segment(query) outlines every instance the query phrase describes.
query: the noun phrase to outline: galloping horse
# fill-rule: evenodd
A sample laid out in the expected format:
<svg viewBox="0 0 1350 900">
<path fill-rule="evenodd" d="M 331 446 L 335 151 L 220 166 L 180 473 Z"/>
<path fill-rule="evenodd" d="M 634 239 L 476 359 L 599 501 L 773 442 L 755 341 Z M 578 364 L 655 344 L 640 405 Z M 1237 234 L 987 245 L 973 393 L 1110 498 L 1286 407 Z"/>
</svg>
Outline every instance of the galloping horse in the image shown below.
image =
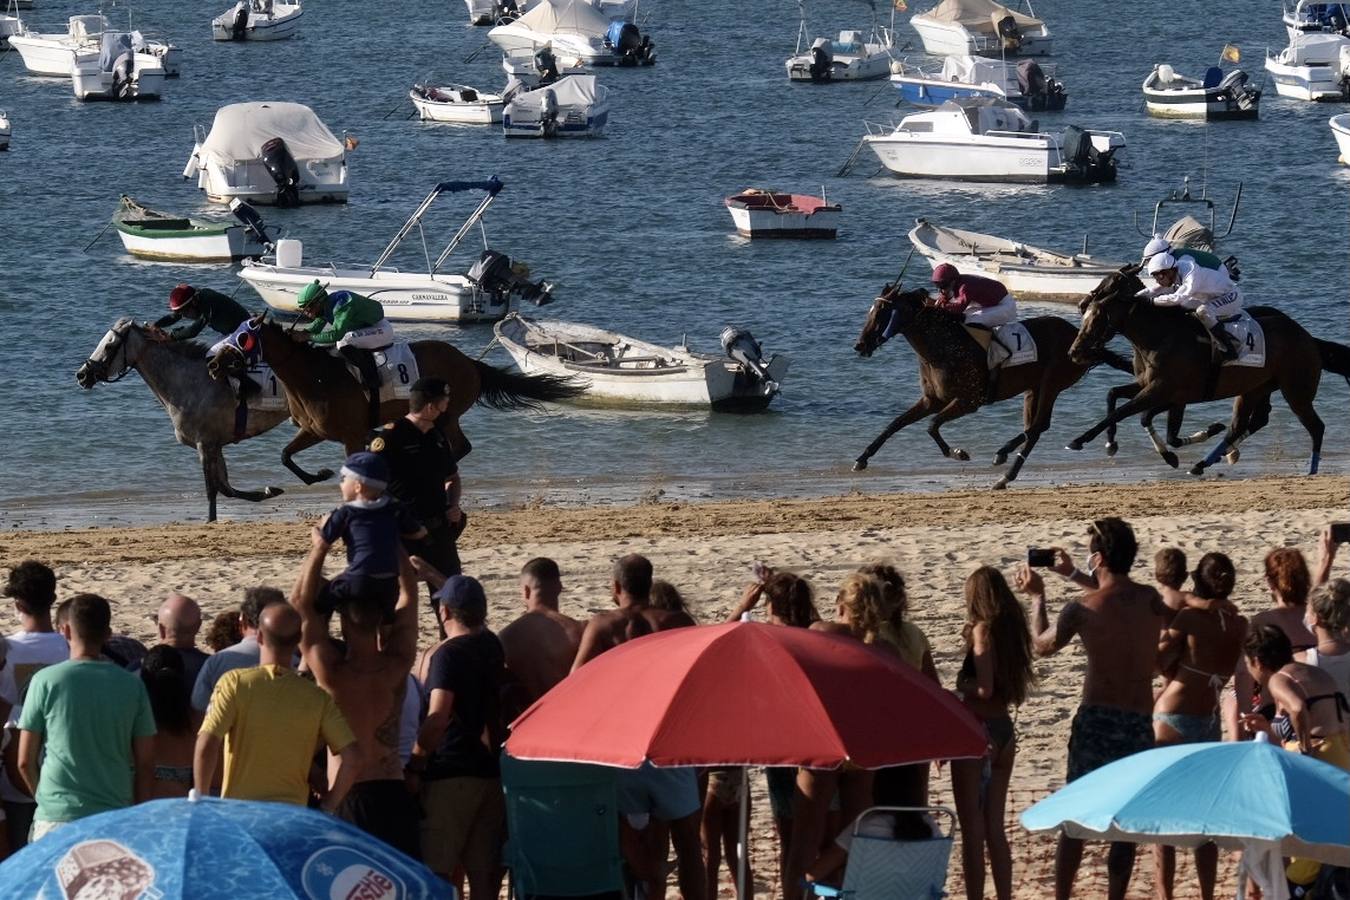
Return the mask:
<svg viewBox="0 0 1350 900">
<path fill-rule="evenodd" d="M 148 337 L 145 329 L 129 318 L 121 318 L 107 332 L 89 358 L 79 367 L 75 377 L 82 388 L 91 389 L 97 382 L 117 382 L 135 368 L 170 416 L 179 442 L 197 448 L 207 491 L 209 522 L 216 519 L 217 495 L 254 502 L 275 497 L 284 491 L 272 486 L 260 491 L 238 490 L 230 485 L 222 447 L 265 432 L 290 417 L 286 410 L 250 411 L 242 434 L 236 433 L 236 397 L 226 382 L 213 380 L 207 370 L 205 346 L 193 342 L 177 343 L 157 341 Z"/>
<path fill-rule="evenodd" d="M 1233 460 L 1239 444 L 1268 423 L 1271 396 L 1277 389 L 1312 438 L 1309 475 L 1318 471 L 1324 426 L 1313 406 L 1323 370 L 1350 378 L 1350 348 L 1316 338 L 1280 311 L 1264 306 L 1247 310 L 1265 331 L 1265 363 L 1261 366 L 1224 366 L 1215 371 L 1209 340 L 1188 310 L 1159 307 L 1136 295 L 1144 288 L 1135 264 L 1107 276 L 1079 305 L 1085 316 L 1069 355 L 1083 364 L 1095 358 L 1118 332 L 1135 347 L 1134 371 L 1136 389 L 1126 386 L 1134 396 L 1067 446 L 1077 451 L 1103 431 L 1132 414 L 1143 413 L 1146 419 L 1158 411 L 1216 399 L 1237 398 L 1226 434 L 1208 456 L 1189 470 L 1197 476 L 1227 452 Z"/>
<path fill-rule="evenodd" d="M 344 360 L 292 337 L 280 325 L 265 319 L 265 314 L 242 324 L 231 342 L 211 360 L 209 367 L 213 375 L 242 370 L 245 360 L 237 345 L 240 339 L 256 341 L 260 355 L 285 387 L 290 413 L 301 431 L 282 451 L 283 464 L 309 485 L 332 476 L 330 469 L 311 474 L 294 462 L 293 454 L 327 440 L 339 442 L 349 454 L 365 447 L 370 431 L 368 402 L 359 381 L 351 375 Z M 472 447 L 459 426 L 459 417 L 476 403 L 503 410 L 539 408 L 541 403 L 573 398 L 585 389 L 564 377 L 514 374 L 469 358 L 454 346 L 440 341 L 419 341 L 410 343 L 421 376 L 442 378 L 450 385 L 450 408 L 438 424 L 458 458 L 467 454 Z M 381 405 L 380 421 L 388 421 L 407 412 L 408 400 L 392 400 Z"/>
<path fill-rule="evenodd" d="M 985 351 L 967 334 L 960 317 L 933 307 L 925 290 L 901 291 L 898 284 L 888 284 L 874 301 L 854 350 L 867 358 L 884 342 L 887 328 L 903 334 L 920 359 L 921 399 L 893 421 L 855 460 L 854 470 L 865 469 L 871 456 L 898 430 L 933 415 L 928 431 L 945 457 L 969 460 L 965 450 L 948 446 L 939 433 L 940 426 L 985 406 L 988 375 Z M 998 450 L 993 465 L 1004 465 L 1009 454 L 1018 449 L 1015 460 L 992 487 L 1002 489 L 1015 479 L 1050 421 L 1056 398 L 1098 363 L 1105 362 L 1124 371 L 1130 371 L 1127 361 L 1108 352 L 1088 365 L 1069 360 L 1068 350 L 1076 331 L 1070 323 L 1052 315 L 1023 320 L 1037 346 L 1038 360 L 1000 371 L 991 403 L 1024 394 L 1024 430 Z"/>
</svg>

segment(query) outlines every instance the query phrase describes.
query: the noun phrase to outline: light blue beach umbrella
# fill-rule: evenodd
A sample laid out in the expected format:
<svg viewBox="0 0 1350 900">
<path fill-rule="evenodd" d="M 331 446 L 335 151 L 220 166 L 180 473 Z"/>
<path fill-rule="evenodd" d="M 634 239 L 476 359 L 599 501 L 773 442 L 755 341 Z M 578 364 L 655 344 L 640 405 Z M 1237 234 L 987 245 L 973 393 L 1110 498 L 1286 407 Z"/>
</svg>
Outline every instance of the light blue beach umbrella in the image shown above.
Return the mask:
<svg viewBox="0 0 1350 900">
<path fill-rule="evenodd" d="M 213 799 L 160 800 L 82 819 L 53 831 L 0 864 L 0 890 L 4 896 L 60 900 L 81 897 L 134 897 L 143 900 L 219 900 L 360 898 L 364 900 L 453 900 L 456 891 L 423 865 L 345 822 L 295 805 Z"/>
</svg>

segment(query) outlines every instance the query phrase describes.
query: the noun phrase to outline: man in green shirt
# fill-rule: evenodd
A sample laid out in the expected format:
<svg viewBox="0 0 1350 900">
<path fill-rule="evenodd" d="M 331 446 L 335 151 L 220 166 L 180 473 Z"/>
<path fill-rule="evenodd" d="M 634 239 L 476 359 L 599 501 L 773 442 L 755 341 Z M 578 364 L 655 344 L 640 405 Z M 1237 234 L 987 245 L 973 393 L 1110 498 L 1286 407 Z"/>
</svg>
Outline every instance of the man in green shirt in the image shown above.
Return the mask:
<svg viewBox="0 0 1350 900">
<path fill-rule="evenodd" d="M 140 679 L 100 655 L 110 632 L 111 613 L 107 599 L 91 594 L 78 594 L 70 600 L 69 615 L 60 628 L 70 647 L 70 660 L 37 671 L 30 682 L 20 721 L 19 765 L 21 775 L 38 802 L 31 837 L 32 841 L 68 822 L 150 799 L 153 774 L 152 741 L 156 731 L 148 696 Z M 45 743 L 45 759 L 38 763 Z"/>
<path fill-rule="evenodd" d="M 394 342 L 393 330 L 380 303 L 370 298 L 345 290 L 329 293 L 317 279 L 301 288 L 297 297 L 297 310 L 302 317 L 313 320 L 306 332 L 309 341 L 317 346 L 335 350 L 359 370 L 369 395 L 369 424 L 372 429 L 380 425 L 379 400 L 380 378 L 373 351 L 390 346 Z"/>
<path fill-rule="evenodd" d="M 209 289 L 197 288 L 185 283 L 180 283 L 170 292 L 169 303 L 170 312 L 152 324 L 153 334 L 171 341 L 192 340 L 206 328 L 229 337 L 250 315 L 241 305 L 225 294 Z"/>
</svg>

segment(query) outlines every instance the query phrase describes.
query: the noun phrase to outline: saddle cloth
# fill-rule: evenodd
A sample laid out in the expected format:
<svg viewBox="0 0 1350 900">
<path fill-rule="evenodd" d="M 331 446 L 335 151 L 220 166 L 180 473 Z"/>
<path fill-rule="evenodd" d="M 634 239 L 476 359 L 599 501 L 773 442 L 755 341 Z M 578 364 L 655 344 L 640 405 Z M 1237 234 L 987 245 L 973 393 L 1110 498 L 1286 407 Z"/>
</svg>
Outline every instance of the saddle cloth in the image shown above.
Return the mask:
<svg viewBox="0 0 1350 900">
<path fill-rule="evenodd" d="M 1230 321 L 1225 321 L 1221 323 L 1226 332 L 1233 338 L 1239 349 L 1239 356 L 1234 360 L 1225 362 L 1223 366 L 1256 367 L 1264 367 L 1266 360 L 1266 341 L 1263 329 L 1257 321 L 1244 311 Z"/>
<path fill-rule="evenodd" d="M 247 409 L 254 411 L 279 411 L 287 409 L 287 401 L 284 387 L 267 364 L 259 360 L 250 365 L 246 375 L 261 389 L 247 396 Z M 231 386 L 238 391 L 238 379 L 231 377 Z"/>
<path fill-rule="evenodd" d="M 1036 362 L 1038 358 L 1037 348 L 1035 342 L 1026 326 L 1019 321 L 999 326 L 994 329 L 994 339 L 988 343 L 988 364 L 991 369 L 1001 365 L 1005 368 Z"/>
<path fill-rule="evenodd" d="M 373 351 L 380 375 L 380 403 L 389 402 L 396 399 L 405 400 L 409 398 L 412 385 L 420 376 L 416 359 L 410 345 L 405 342 L 398 342 L 383 349 Z M 363 383 L 361 374 L 354 366 L 347 364 L 348 371 L 358 383 Z"/>
</svg>

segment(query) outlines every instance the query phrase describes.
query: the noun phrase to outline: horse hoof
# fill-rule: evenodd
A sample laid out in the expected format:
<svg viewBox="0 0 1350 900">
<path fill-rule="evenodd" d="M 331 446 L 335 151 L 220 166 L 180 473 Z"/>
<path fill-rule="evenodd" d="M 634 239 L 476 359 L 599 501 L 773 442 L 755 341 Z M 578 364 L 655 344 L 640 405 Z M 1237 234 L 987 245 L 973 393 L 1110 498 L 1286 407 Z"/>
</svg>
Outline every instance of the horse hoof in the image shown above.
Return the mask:
<svg viewBox="0 0 1350 900">
<path fill-rule="evenodd" d="M 263 493 L 264 499 L 272 499 L 284 493 L 284 489 L 273 486 L 269 486 L 264 489 Z"/>
<path fill-rule="evenodd" d="M 1230 465 L 1236 464 L 1240 458 L 1240 453 L 1239 449 L 1235 448 L 1225 454 L 1225 460 Z"/>
<path fill-rule="evenodd" d="M 1113 441 L 1105 444 L 1105 450 L 1107 457 L 1114 457 L 1118 451 L 1118 444 Z"/>
<path fill-rule="evenodd" d="M 1077 439 L 1070 442 L 1066 447 L 1067 450 L 1074 451 L 1081 451 L 1084 445 L 1082 441 Z"/>
<path fill-rule="evenodd" d="M 1162 455 L 1162 459 L 1171 467 L 1175 469 L 1179 467 L 1179 459 L 1177 455 L 1170 451 L 1165 451 Z M 1193 474 L 1200 474 L 1196 472 L 1193 472 Z"/>
<path fill-rule="evenodd" d="M 856 472 L 865 470 L 868 465 L 868 460 L 864 457 L 859 457 L 853 462 L 852 470 Z"/>
<path fill-rule="evenodd" d="M 952 458 L 962 462 L 969 461 L 970 457 L 968 453 L 964 450 L 959 448 L 952 448 L 950 455 Z"/>
<path fill-rule="evenodd" d="M 1188 471 L 1190 475 L 1197 476 L 1203 475 L 1205 468 L 1203 464 L 1197 463 Z"/>
<path fill-rule="evenodd" d="M 995 457 L 992 465 L 996 467 L 1006 464 L 1008 454 L 1000 451 Z"/>
<path fill-rule="evenodd" d="M 1008 485 L 1008 481 L 1006 477 L 1002 477 L 993 484 L 991 489 L 997 491 L 1006 489 Z"/>
</svg>

